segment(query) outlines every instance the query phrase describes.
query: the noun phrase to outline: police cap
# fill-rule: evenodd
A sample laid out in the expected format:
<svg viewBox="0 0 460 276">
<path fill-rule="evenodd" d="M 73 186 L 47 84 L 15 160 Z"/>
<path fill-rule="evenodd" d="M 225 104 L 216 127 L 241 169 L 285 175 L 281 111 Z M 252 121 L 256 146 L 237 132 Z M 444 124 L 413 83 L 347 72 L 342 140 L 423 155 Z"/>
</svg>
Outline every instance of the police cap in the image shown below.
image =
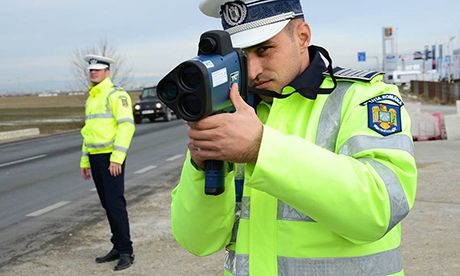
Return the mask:
<svg viewBox="0 0 460 276">
<path fill-rule="evenodd" d="M 261 0 L 257 1 L 251 0 L 201 0 L 199 7 L 204 14 L 212 17 L 221 18 L 223 29 L 230 33 L 232 41 L 233 47 L 244 48 L 253 46 L 263 42 L 271 38 L 280 32 L 288 23 L 291 19 L 298 18 L 303 18 L 303 13 L 300 0 Z"/>
<path fill-rule="evenodd" d="M 114 60 L 107 57 L 96 55 L 91 55 L 86 55 L 84 58 L 85 61 L 89 63 L 89 64 L 87 68 L 89 70 L 94 69 L 99 70 L 107 68 L 110 69 L 110 64 L 114 63 Z"/>
</svg>

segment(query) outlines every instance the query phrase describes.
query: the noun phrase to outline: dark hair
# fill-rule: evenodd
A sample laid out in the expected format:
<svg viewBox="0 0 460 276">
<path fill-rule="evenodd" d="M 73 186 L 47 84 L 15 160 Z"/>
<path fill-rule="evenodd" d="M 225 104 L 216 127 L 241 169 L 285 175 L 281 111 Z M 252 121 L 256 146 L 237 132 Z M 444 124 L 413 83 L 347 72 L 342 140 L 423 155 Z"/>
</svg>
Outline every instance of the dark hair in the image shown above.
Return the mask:
<svg viewBox="0 0 460 276">
<path fill-rule="evenodd" d="M 291 39 L 293 42 L 294 40 L 294 32 L 297 25 L 297 22 L 304 22 L 304 19 L 302 18 L 295 18 L 291 20 L 290 21 L 286 27 L 286 31 L 288 35 Z"/>
</svg>

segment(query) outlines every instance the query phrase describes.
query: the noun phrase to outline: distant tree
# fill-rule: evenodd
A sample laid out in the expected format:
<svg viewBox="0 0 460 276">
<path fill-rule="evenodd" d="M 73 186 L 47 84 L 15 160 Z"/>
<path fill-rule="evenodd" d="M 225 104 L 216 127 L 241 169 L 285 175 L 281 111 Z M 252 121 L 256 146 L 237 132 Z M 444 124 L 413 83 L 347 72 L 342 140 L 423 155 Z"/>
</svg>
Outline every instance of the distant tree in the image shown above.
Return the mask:
<svg viewBox="0 0 460 276">
<path fill-rule="evenodd" d="M 91 54 L 105 56 L 115 60 L 115 64 L 112 64 L 110 69 L 112 82 L 119 86 L 123 86 L 129 83 L 132 78 L 132 68 L 127 65 L 126 62 L 125 56 L 118 51 L 116 45 L 111 41 L 104 37 L 96 43 L 90 46 L 85 46 L 80 48 L 76 48 L 71 54 L 70 59 L 72 74 L 74 78 L 74 84 L 72 85 L 75 90 L 86 91 L 90 83 L 89 78 L 89 72 L 87 69 L 88 63 L 84 60 L 84 56 Z"/>
</svg>

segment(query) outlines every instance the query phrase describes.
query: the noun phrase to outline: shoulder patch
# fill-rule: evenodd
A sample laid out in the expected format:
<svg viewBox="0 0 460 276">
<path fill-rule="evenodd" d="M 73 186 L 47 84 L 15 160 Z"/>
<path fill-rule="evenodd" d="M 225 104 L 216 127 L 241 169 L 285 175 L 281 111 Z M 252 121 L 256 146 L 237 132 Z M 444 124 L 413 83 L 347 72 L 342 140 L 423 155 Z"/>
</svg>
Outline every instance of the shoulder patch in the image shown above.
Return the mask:
<svg viewBox="0 0 460 276">
<path fill-rule="evenodd" d="M 123 107 L 128 107 L 128 101 L 127 97 L 123 96 L 120 96 L 119 98 L 121 101 Z"/>
<path fill-rule="evenodd" d="M 403 105 L 403 101 L 397 96 L 393 94 L 383 94 L 370 99 L 360 104 L 363 105 L 367 105 L 368 113 L 368 127 L 374 131 L 384 136 L 386 136 L 400 132 L 402 131 L 401 124 L 401 106 Z"/>
<path fill-rule="evenodd" d="M 385 74 L 382 72 L 369 70 L 351 69 L 339 67 L 335 67 L 333 70 L 334 77 L 338 79 L 350 79 L 355 80 L 366 81 L 370 82 L 372 79 L 378 75 Z M 330 75 L 327 71 L 322 74 L 329 77 Z"/>
</svg>

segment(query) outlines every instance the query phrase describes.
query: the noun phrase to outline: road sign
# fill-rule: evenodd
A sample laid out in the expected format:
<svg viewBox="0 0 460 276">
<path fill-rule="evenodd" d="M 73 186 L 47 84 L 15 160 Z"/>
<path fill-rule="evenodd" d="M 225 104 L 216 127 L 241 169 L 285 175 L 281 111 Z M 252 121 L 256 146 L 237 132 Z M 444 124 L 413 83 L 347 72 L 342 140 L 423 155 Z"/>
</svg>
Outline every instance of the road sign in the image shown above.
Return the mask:
<svg viewBox="0 0 460 276">
<path fill-rule="evenodd" d="M 366 60 L 366 53 L 364 52 L 358 52 L 358 62 L 365 62 Z"/>
</svg>

